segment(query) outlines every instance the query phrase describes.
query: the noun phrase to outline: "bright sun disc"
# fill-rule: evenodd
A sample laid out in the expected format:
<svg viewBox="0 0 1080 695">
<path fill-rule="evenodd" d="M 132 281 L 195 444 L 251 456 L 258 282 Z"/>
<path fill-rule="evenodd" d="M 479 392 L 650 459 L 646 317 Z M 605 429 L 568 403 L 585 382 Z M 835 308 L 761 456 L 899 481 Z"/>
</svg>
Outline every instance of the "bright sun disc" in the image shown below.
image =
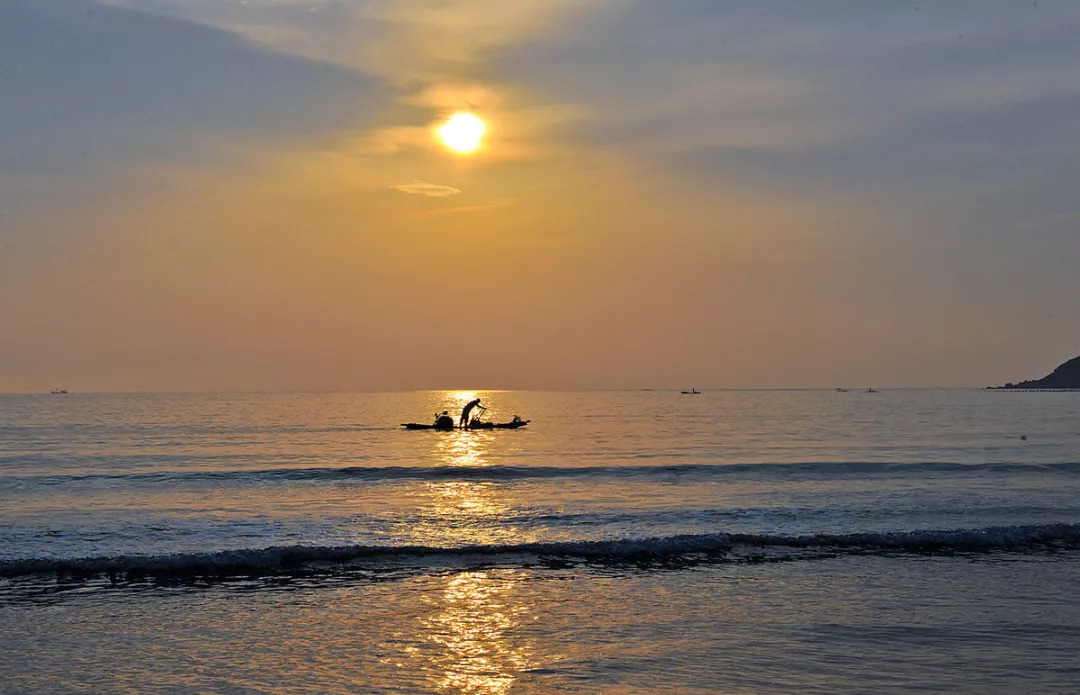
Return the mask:
<svg viewBox="0 0 1080 695">
<path fill-rule="evenodd" d="M 484 122 L 474 114 L 461 112 L 455 114 L 436 131 L 438 136 L 446 146 L 457 152 L 463 153 L 472 152 L 478 148 L 486 129 Z"/>
</svg>

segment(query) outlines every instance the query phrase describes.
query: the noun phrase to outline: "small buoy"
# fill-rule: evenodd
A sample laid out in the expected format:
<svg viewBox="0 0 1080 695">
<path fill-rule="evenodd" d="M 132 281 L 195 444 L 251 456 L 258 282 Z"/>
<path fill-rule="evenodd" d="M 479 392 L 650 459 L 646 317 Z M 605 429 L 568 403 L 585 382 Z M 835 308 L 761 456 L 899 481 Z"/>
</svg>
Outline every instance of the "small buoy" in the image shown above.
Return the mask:
<svg viewBox="0 0 1080 695">
<path fill-rule="evenodd" d="M 1026 441 L 1027 440 L 1027 436 L 1025 435 L 1021 435 L 1020 438 L 1022 441 Z"/>
</svg>

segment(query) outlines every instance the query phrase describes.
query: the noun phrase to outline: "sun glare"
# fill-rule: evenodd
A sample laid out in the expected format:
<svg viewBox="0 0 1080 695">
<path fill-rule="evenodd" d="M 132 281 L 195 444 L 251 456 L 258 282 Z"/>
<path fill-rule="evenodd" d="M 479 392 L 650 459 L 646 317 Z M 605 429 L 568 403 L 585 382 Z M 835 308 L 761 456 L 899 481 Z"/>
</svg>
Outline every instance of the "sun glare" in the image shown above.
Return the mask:
<svg viewBox="0 0 1080 695">
<path fill-rule="evenodd" d="M 459 153 L 467 153 L 475 151 L 479 146 L 486 129 L 484 122 L 474 114 L 463 112 L 459 112 L 450 117 L 436 132 L 438 136 L 447 147 Z"/>
</svg>

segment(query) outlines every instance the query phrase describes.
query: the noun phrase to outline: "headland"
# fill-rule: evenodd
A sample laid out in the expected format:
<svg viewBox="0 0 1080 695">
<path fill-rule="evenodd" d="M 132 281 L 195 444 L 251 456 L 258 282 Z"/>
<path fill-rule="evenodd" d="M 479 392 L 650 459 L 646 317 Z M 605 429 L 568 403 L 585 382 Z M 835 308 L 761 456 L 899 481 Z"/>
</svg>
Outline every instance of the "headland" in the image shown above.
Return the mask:
<svg viewBox="0 0 1080 695">
<path fill-rule="evenodd" d="M 986 387 L 993 389 L 1018 390 L 1080 390 L 1080 355 L 1061 364 L 1048 375 L 1040 379 L 1024 381 L 1017 383 L 1008 383 L 1003 386 L 993 387 Z"/>
</svg>

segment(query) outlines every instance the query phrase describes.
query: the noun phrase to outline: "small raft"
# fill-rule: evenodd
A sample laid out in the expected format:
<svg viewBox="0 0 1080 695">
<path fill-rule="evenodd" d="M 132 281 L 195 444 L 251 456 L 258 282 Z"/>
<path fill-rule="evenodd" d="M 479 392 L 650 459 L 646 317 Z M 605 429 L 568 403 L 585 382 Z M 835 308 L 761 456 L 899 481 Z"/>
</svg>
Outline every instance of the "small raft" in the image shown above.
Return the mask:
<svg viewBox="0 0 1080 695">
<path fill-rule="evenodd" d="M 515 416 L 513 420 L 504 423 L 486 422 L 475 420 L 465 429 L 473 430 L 516 429 L 526 426 L 531 421 Z M 402 423 L 401 426 L 408 430 L 428 430 L 449 431 L 457 429 L 452 418 L 446 417 L 440 417 L 434 424 L 411 423 Z"/>
</svg>

